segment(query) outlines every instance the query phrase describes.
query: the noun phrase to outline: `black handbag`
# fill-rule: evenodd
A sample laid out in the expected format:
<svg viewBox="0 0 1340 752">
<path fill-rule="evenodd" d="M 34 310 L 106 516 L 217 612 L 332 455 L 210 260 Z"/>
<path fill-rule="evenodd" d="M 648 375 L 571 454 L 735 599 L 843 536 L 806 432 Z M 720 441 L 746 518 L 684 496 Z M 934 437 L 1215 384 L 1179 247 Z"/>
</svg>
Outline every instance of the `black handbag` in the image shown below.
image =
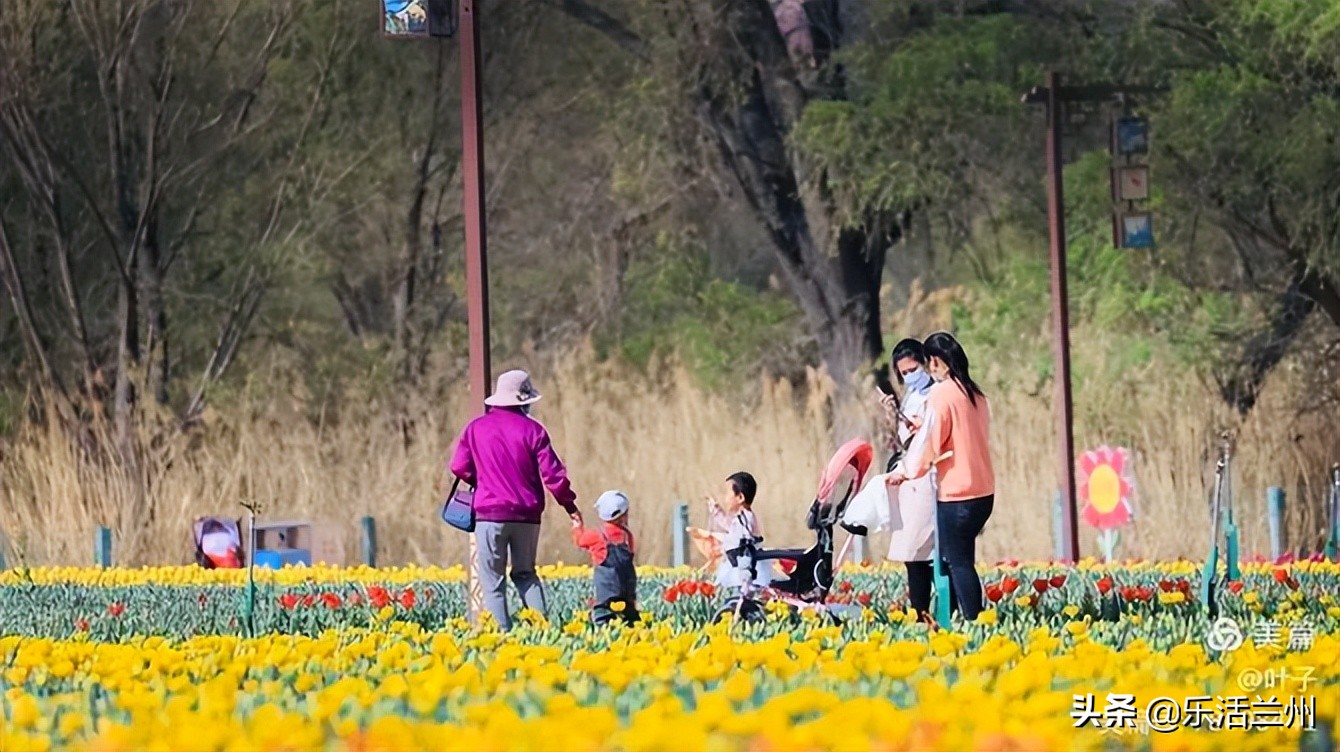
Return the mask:
<svg viewBox="0 0 1340 752">
<path fill-rule="evenodd" d="M 911 436 L 906 445 L 895 439 L 891 448 L 891 454 L 886 464 L 885 474 L 892 473 L 895 467 L 906 455 L 906 451 L 910 445 L 911 441 Z"/>
<path fill-rule="evenodd" d="M 900 449 L 895 449 L 890 456 L 885 469 L 885 473 L 891 473 L 897 464 L 902 459 L 904 452 Z"/>
<path fill-rule="evenodd" d="M 467 486 L 461 489 L 461 480 L 456 478 L 444 503 L 441 513 L 441 517 L 444 522 L 454 528 L 466 533 L 474 532 L 476 524 L 475 510 L 473 504 L 474 488 Z"/>
</svg>

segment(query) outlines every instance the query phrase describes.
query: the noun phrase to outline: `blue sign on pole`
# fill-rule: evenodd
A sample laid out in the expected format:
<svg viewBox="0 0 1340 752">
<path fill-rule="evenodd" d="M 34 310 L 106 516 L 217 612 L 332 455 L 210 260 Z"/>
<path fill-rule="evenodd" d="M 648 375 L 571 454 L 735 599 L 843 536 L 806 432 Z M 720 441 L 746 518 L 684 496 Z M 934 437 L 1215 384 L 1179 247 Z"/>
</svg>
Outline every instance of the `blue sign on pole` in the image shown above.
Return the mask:
<svg viewBox="0 0 1340 752">
<path fill-rule="evenodd" d="M 379 0 L 382 8 L 383 32 L 388 37 L 400 39 L 421 39 L 433 37 L 452 37 L 456 27 L 453 9 L 455 0 Z"/>
<path fill-rule="evenodd" d="M 1152 228 L 1152 216 L 1146 213 L 1122 215 L 1120 219 L 1120 247 L 1130 249 L 1146 249 L 1154 247 L 1154 238 Z"/>
<path fill-rule="evenodd" d="M 1120 117 L 1116 122 L 1114 132 L 1114 151 L 1121 156 L 1128 156 L 1147 153 L 1149 146 L 1149 124 L 1145 118 L 1132 116 Z"/>
</svg>

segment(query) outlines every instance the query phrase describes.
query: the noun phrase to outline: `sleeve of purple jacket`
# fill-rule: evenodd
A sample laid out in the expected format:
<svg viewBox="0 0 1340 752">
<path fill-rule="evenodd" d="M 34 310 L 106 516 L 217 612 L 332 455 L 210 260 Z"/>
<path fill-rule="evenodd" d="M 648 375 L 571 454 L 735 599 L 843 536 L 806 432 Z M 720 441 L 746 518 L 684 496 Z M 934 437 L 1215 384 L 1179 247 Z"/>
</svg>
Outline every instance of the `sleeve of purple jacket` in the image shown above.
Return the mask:
<svg viewBox="0 0 1340 752">
<path fill-rule="evenodd" d="M 457 441 L 457 445 L 450 464 L 452 474 L 472 486 L 476 486 L 476 470 L 474 460 L 470 448 L 469 438 L 473 422 L 465 427 Z"/>
<path fill-rule="evenodd" d="M 540 471 L 545 485 L 553 495 L 558 504 L 571 514 L 577 511 L 575 503 L 576 495 L 572 490 L 565 466 L 552 447 L 551 440 L 546 430 L 541 430 L 536 450 Z"/>
</svg>

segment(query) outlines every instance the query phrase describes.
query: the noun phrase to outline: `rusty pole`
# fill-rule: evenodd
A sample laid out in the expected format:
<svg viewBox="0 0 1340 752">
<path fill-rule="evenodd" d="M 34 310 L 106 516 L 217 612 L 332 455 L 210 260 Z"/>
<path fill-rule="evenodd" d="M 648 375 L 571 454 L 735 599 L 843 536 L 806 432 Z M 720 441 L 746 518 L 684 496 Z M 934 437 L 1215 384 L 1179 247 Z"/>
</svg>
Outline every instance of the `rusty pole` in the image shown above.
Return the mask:
<svg viewBox="0 0 1340 752">
<path fill-rule="evenodd" d="M 491 379 L 489 336 L 489 318 L 486 243 L 483 124 L 481 104 L 482 82 L 482 60 L 476 0 L 459 0 L 460 37 L 461 101 L 465 259 L 467 298 L 469 393 L 472 417 L 482 414 Z M 475 537 L 470 534 L 467 566 L 469 614 L 472 621 L 477 619 L 482 608 L 482 597 L 476 568 L 477 548 Z"/>
<path fill-rule="evenodd" d="M 1058 444 L 1057 449 L 1058 479 L 1062 497 L 1062 522 L 1067 558 L 1072 562 L 1080 560 L 1076 505 L 1075 465 L 1073 443 L 1073 409 L 1071 385 L 1068 298 L 1066 266 L 1066 244 L 1064 220 L 1062 135 L 1063 104 L 1059 74 L 1052 70 L 1046 76 L 1047 138 L 1047 197 L 1050 245 L 1051 289 L 1053 311 L 1054 355 L 1056 363 L 1056 387 Z"/>
</svg>

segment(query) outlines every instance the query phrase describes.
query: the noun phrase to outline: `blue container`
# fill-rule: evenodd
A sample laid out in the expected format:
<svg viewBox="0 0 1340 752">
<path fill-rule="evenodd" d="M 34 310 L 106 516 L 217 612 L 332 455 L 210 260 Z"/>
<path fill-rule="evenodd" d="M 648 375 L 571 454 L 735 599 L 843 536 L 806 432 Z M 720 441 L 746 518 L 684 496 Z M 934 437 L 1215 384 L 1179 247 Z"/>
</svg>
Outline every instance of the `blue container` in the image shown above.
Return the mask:
<svg viewBox="0 0 1340 752">
<path fill-rule="evenodd" d="M 271 550 L 259 550 L 254 553 L 254 562 L 256 566 L 277 569 L 287 566 L 301 564 L 311 567 L 311 556 L 310 551 L 303 549 L 284 548 Z"/>
</svg>

